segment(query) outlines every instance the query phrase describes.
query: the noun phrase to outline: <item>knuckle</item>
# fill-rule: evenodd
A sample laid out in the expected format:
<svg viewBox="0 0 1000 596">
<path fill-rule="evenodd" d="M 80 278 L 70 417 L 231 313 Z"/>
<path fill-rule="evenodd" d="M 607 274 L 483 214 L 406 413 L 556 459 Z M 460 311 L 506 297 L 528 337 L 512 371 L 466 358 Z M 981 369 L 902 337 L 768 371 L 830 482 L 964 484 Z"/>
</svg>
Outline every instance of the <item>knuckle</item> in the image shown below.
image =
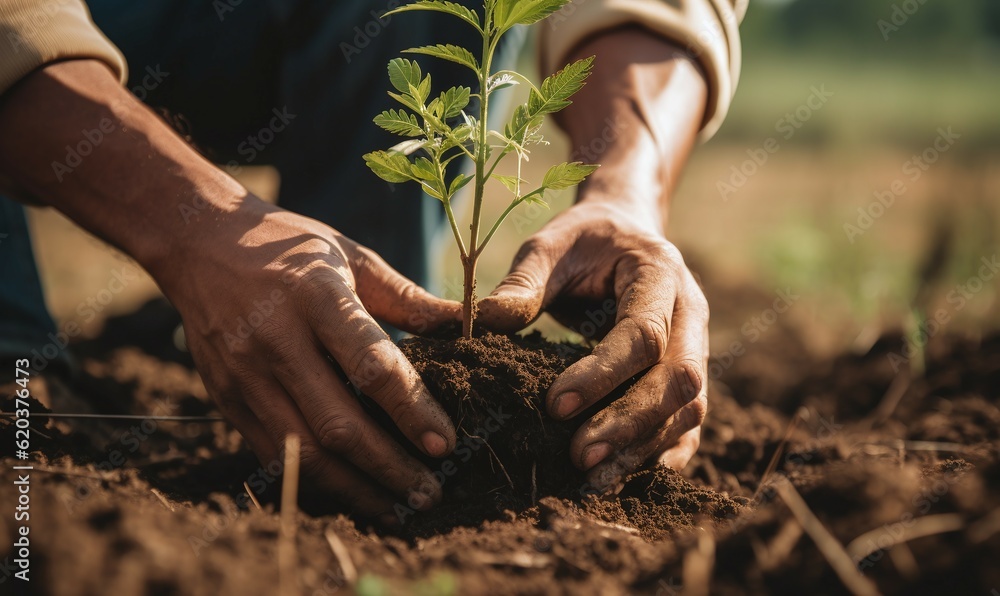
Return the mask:
<svg viewBox="0 0 1000 596">
<path fill-rule="evenodd" d="M 682 409 L 685 419 L 683 423 L 686 428 L 695 428 L 701 426 L 705 419 L 708 411 L 707 397 L 701 395 L 689 403 Z"/>
<path fill-rule="evenodd" d="M 639 338 L 642 344 L 646 360 L 651 363 L 660 361 L 666 355 L 669 333 L 669 327 L 665 319 L 658 317 L 650 317 L 635 321 L 636 326 L 639 332 Z"/>
<path fill-rule="evenodd" d="M 514 264 L 519 263 L 532 254 L 538 253 L 547 254 L 552 250 L 554 242 L 548 236 L 541 234 L 535 234 L 529 238 L 521 245 L 514 258 Z"/>
<path fill-rule="evenodd" d="M 688 294 L 688 300 L 690 304 L 690 307 L 695 309 L 699 312 L 704 313 L 707 319 L 710 313 L 710 305 L 706 297 L 696 282 L 692 281 L 692 289 Z"/>
<path fill-rule="evenodd" d="M 394 421 L 406 420 L 417 416 L 419 403 L 417 399 L 404 397 L 400 386 L 400 390 L 396 390 L 391 392 L 390 402 L 385 410 Z"/>
<path fill-rule="evenodd" d="M 303 291 L 304 300 L 303 305 L 303 313 L 309 321 L 323 321 L 328 320 L 331 313 L 344 310 L 348 300 L 341 291 L 345 286 L 350 287 L 342 277 L 330 270 L 318 270 L 310 276 L 309 283 Z"/>
<path fill-rule="evenodd" d="M 671 372 L 671 384 L 676 395 L 682 404 L 692 403 L 696 398 L 702 394 L 705 387 L 703 366 L 699 363 L 692 360 L 685 360 L 675 364 Z"/>
<path fill-rule="evenodd" d="M 360 445 L 362 441 L 362 432 L 355 421 L 339 416 L 335 416 L 324 421 L 317 430 L 317 435 L 320 445 L 326 449 L 339 453 L 349 453 L 355 451 Z"/>
<path fill-rule="evenodd" d="M 392 394 L 398 390 L 397 386 L 402 384 L 395 373 L 396 365 L 390 348 L 391 342 L 387 339 L 378 341 L 368 346 L 361 348 L 352 356 L 348 365 L 348 375 L 352 383 L 357 388 L 368 395 L 372 395 L 377 393 L 381 395 Z"/>
<path fill-rule="evenodd" d="M 300 447 L 300 467 L 304 476 L 311 478 L 317 478 L 324 471 L 323 460 L 324 456 L 321 446 L 312 441 L 303 441 Z"/>
<path fill-rule="evenodd" d="M 629 436 L 634 437 L 635 441 L 647 438 L 660 430 L 666 422 L 660 407 L 656 406 L 651 408 L 637 410 L 629 417 L 628 421 L 630 428 Z"/>
</svg>

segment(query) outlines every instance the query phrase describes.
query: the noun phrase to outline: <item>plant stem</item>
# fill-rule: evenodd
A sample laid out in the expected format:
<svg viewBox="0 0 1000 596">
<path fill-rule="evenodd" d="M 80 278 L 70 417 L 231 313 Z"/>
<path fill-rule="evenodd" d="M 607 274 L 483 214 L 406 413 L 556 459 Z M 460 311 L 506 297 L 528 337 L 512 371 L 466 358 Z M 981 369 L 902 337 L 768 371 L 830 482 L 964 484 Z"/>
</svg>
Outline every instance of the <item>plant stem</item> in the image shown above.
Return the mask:
<svg viewBox="0 0 1000 596">
<path fill-rule="evenodd" d="M 463 336 L 468 339 L 472 338 L 476 311 L 475 280 L 476 268 L 479 255 L 479 235 L 481 220 L 481 214 L 486 176 L 488 122 L 488 97 L 487 88 L 494 46 L 491 42 L 491 25 L 489 11 L 485 14 L 481 67 L 479 75 L 480 91 L 480 111 L 478 125 L 478 143 L 476 159 L 476 175 L 474 201 L 469 248 L 467 256 L 463 258 L 464 273 L 463 322 Z"/>
<path fill-rule="evenodd" d="M 479 255 L 471 254 L 462 258 L 465 274 L 464 281 L 463 320 L 463 337 L 470 339 L 472 338 L 474 320 L 476 315 L 475 284 L 476 286 L 476 267 Z"/>
</svg>

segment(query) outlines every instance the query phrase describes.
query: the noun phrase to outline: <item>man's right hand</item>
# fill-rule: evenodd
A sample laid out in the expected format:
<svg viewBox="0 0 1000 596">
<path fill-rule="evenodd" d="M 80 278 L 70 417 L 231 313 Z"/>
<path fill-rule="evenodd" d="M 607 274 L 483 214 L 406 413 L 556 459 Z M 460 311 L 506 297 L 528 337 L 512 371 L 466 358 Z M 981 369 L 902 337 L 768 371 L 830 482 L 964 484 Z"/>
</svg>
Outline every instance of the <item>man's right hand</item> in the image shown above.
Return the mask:
<svg viewBox="0 0 1000 596">
<path fill-rule="evenodd" d="M 407 330 L 424 331 L 460 317 L 459 304 L 434 298 L 390 268 L 381 258 L 322 224 L 263 203 L 197 153 L 123 87 L 108 68 L 92 59 L 55 62 L 26 76 L 0 101 L 0 181 L 56 208 L 89 231 L 121 248 L 148 270 L 181 313 L 190 347 L 209 392 L 265 464 L 278 459 L 286 436 L 293 432 L 302 438 L 301 462 L 308 479 L 361 512 L 394 521 L 392 496 L 405 499 L 415 492 L 414 507 L 430 507 L 441 495 L 429 472 L 366 415 L 347 382 L 374 399 L 418 448 L 431 456 L 445 456 L 456 445 L 453 424 L 373 317 Z M 98 145 L 71 167 L 55 168 L 69 147 L 76 147 L 95 128 L 103 131 Z"/>
<path fill-rule="evenodd" d="M 368 395 L 390 416 L 403 434 L 422 452 L 441 458 L 454 448 L 456 439 L 452 422 L 421 381 L 417 373 L 373 317 L 407 331 L 420 332 L 460 318 L 461 304 L 436 298 L 388 266 L 378 255 L 322 224 L 247 197 L 238 209 L 227 214 L 220 233 L 186 248 L 184 257 L 154 275 L 183 317 L 187 341 L 208 390 L 225 416 L 236 426 L 265 465 L 278 458 L 286 436 L 293 433 L 301 436 L 301 465 L 307 478 L 357 511 L 392 521 L 393 496 L 418 508 L 428 507 L 440 500 L 440 488 L 427 468 L 398 445 L 362 408 L 351 386 Z"/>
</svg>

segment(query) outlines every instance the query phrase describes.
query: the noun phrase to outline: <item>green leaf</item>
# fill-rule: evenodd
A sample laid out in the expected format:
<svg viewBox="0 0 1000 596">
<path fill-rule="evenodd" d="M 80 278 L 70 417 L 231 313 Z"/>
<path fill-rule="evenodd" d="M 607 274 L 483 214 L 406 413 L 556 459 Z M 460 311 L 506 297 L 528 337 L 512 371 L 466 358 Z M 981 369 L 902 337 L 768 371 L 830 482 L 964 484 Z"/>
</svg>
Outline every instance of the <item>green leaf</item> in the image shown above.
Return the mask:
<svg viewBox="0 0 1000 596">
<path fill-rule="evenodd" d="M 528 105 L 521 105 L 516 108 L 509 124 L 505 125 L 505 133 L 507 137 L 512 139 L 519 138 L 526 138 L 532 134 L 540 128 L 543 119 L 541 115 L 531 113 Z"/>
<path fill-rule="evenodd" d="M 422 156 L 415 159 L 411 166 L 411 171 L 414 176 L 419 179 L 431 182 L 438 182 L 438 174 L 434 163 L 427 158 Z"/>
<path fill-rule="evenodd" d="M 471 10 L 457 3 L 440 0 L 420 0 L 395 9 L 384 14 L 383 16 L 389 16 L 403 12 L 423 10 L 447 13 L 458 17 L 472 25 L 481 32 L 480 20 L 477 14 Z"/>
<path fill-rule="evenodd" d="M 576 61 L 543 80 L 538 93 L 532 92 L 529 96 L 528 106 L 531 111 L 537 114 L 546 114 L 558 111 L 569 105 L 568 99 L 582 88 L 593 67 L 594 56 Z"/>
<path fill-rule="evenodd" d="M 543 188 L 556 190 L 569 188 L 582 182 L 585 178 L 600 166 L 594 165 L 584 164 L 580 162 L 573 162 L 569 163 L 563 163 L 550 167 L 543 179 L 542 186 Z"/>
<path fill-rule="evenodd" d="M 562 8 L 570 0 L 497 0 L 493 7 L 493 17 L 494 25 L 502 32 L 516 25 L 530 25 L 543 19 Z"/>
<path fill-rule="evenodd" d="M 426 101 L 430 93 L 431 87 L 431 77 L 428 73 L 417 85 L 409 84 L 406 92 L 422 104 Z"/>
<path fill-rule="evenodd" d="M 454 87 L 442 92 L 439 99 L 442 106 L 443 114 L 443 118 L 452 118 L 456 116 L 468 105 L 471 91 L 469 87 Z"/>
<path fill-rule="evenodd" d="M 416 112 L 421 112 L 424 108 L 421 101 L 420 102 L 408 93 L 398 94 L 392 92 L 388 92 L 388 95 L 404 106 L 407 107 Z"/>
<path fill-rule="evenodd" d="M 518 184 L 519 182 L 523 183 L 525 181 L 519 179 L 515 176 L 500 175 L 496 175 L 492 177 L 500 182 L 513 194 L 517 195 L 518 191 Z"/>
<path fill-rule="evenodd" d="M 393 151 L 374 151 L 363 156 L 366 163 L 371 170 L 377 175 L 384 180 L 391 183 L 400 183 L 415 179 L 411 172 L 411 165 L 406 156 L 401 153 Z"/>
<path fill-rule="evenodd" d="M 462 47 L 450 44 L 437 44 L 437 45 L 412 48 L 403 51 L 407 53 L 421 54 L 439 58 L 463 65 L 478 73 L 480 68 L 477 60 L 470 51 Z"/>
<path fill-rule="evenodd" d="M 374 123 L 387 131 L 404 136 L 414 137 L 422 135 L 423 132 L 415 115 L 409 114 L 402 110 L 395 110 L 391 109 L 381 113 L 374 118 Z"/>
<path fill-rule="evenodd" d="M 543 200 L 540 194 L 534 194 L 536 195 L 531 195 L 524 198 L 522 202 L 532 203 L 548 209 L 550 204 Z"/>
<path fill-rule="evenodd" d="M 409 92 L 411 86 L 416 87 L 420 85 L 422 73 L 418 64 L 414 61 L 403 58 L 394 58 L 388 64 L 388 72 L 391 83 L 396 90 L 403 93 Z"/>
<path fill-rule="evenodd" d="M 471 175 L 459 174 L 452 181 L 449 187 L 449 192 L 448 194 L 453 196 L 457 191 L 469 183 L 469 182 L 475 178 Z"/>
<path fill-rule="evenodd" d="M 545 79 L 537 92 L 531 89 L 528 102 L 516 108 L 510 122 L 505 128 L 506 136 L 512 139 L 525 139 L 540 127 L 542 116 L 559 111 L 572 103 L 568 99 L 583 87 L 592 67 L 594 56 L 573 63 Z"/>
</svg>

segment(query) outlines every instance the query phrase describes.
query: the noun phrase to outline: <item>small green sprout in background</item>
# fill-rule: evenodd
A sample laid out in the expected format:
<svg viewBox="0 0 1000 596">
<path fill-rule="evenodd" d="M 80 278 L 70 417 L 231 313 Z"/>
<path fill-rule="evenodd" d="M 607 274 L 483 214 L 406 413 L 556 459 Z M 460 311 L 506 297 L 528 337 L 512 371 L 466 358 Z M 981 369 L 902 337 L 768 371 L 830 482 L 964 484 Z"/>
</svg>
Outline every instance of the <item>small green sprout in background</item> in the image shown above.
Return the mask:
<svg viewBox="0 0 1000 596">
<path fill-rule="evenodd" d="M 438 0 L 420 0 L 391 11 L 386 15 L 415 10 L 435 11 L 453 15 L 479 31 L 483 41 L 479 58 L 466 48 L 441 44 L 409 49 L 407 53 L 420 54 L 455 62 L 476 72 L 479 88 L 475 94 L 467 87 L 453 87 L 431 98 L 431 76 L 423 74 L 417 62 L 402 58 L 393 59 L 388 66 L 390 81 L 395 91 L 388 94 L 404 107 L 380 113 L 373 121 L 383 129 L 410 139 L 386 151 L 374 151 L 363 156 L 372 172 L 390 183 L 418 182 L 427 194 L 441 201 L 458 245 L 464 269 L 463 336 L 471 339 L 476 311 L 476 265 L 484 249 L 508 215 L 521 203 L 532 202 L 547 206 L 543 199 L 544 191 L 570 188 L 580 183 L 599 166 L 575 162 L 558 164 L 548 169 L 540 185 L 533 189 L 520 176 L 522 162 L 529 158 L 529 146 L 545 142 L 539 132 L 544 117 L 571 105 L 569 98 L 581 89 L 592 68 L 593 57 L 577 61 L 544 80 L 537 88 L 522 74 L 509 70 L 490 72 L 500 38 L 515 26 L 537 23 L 565 5 L 570 0 L 486 0 L 482 16 L 459 4 Z M 491 97 L 496 91 L 522 82 L 530 87 L 528 102 L 518 106 L 502 132 L 487 129 Z M 494 178 L 513 194 L 509 205 L 480 240 L 482 206 L 485 183 Z M 464 242 L 453 212 L 452 201 L 458 191 L 470 182 L 474 183 L 473 213 L 469 243 Z M 475 175 L 448 175 L 447 166 L 462 155 L 473 160 Z M 512 152 L 517 156 L 517 176 L 493 175 L 498 164 Z M 469 115 L 465 110 L 473 98 L 478 99 L 478 115 Z"/>
</svg>

